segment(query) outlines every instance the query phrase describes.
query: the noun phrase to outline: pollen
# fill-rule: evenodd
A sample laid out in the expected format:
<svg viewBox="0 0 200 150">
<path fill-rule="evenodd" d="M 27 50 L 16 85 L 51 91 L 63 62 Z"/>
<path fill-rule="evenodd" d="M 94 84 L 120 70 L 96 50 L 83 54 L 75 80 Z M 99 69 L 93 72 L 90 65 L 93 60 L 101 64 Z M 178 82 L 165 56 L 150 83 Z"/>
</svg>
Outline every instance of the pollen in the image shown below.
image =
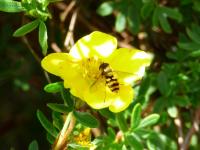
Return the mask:
<svg viewBox="0 0 200 150">
<path fill-rule="evenodd" d="M 93 58 L 88 58 L 83 61 L 82 60 L 82 65 L 81 65 L 83 72 L 83 77 L 87 79 L 92 81 L 96 80 L 100 77 L 101 73 L 99 69 L 100 63 L 101 65 L 101 60 L 91 57 Z"/>
<path fill-rule="evenodd" d="M 79 135 L 73 137 L 75 142 L 80 145 L 85 146 L 89 146 L 90 144 L 90 135 L 91 137 L 90 132 L 90 128 L 88 128 L 84 129 Z"/>
</svg>

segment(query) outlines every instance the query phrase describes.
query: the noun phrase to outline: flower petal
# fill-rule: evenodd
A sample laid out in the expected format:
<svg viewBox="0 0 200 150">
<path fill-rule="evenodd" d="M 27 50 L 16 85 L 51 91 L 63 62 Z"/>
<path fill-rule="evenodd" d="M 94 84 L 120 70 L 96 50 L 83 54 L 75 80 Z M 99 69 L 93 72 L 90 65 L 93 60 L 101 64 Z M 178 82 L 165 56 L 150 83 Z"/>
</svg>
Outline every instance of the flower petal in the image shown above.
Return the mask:
<svg viewBox="0 0 200 150">
<path fill-rule="evenodd" d="M 111 92 L 110 91 L 105 85 L 105 81 L 102 80 L 104 79 L 100 79 L 94 84 L 96 85 L 93 85 L 89 86 L 89 88 L 85 90 L 84 98 L 84 102 L 85 100 L 89 106 L 90 105 L 92 108 L 96 109 L 100 109 L 110 106 L 111 102 L 112 103 L 114 99 L 114 94 Z"/>
<path fill-rule="evenodd" d="M 80 59 L 92 57 L 106 58 L 107 57 L 117 48 L 117 42 L 116 38 L 108 34 L 103 33 L 98 31 L 95 31 L 90 34 L 81 38 L 81 39 L 77 41 L 70 51 L 70 53 L 69 54 L 75 58 Z"/>
<path fill-rule="evenodd" d="M 137 80 L 141 79 L 145 72 L 145 67 L 149 66 L 152 60 L 153 56 L 153 55 L 140 50 L 134 49 L 121 48 L 116 50 L 115 50 L 109 60 L 109 63 L 114 71 L 119 72 L 118 74 L 119 78 L 123 78 L 124 82 L 129 84 Z"/>
<path fill-rule="evenodd" d="M 69 76 L 65 78 L 64 79 L 64 87 L 66 88 L 70 88 L 70 93 L 75 96 L 81 99 L 85 98 L 83 96 L 85 91 L 82 89 L 86 89 L 88 88 L 88 84 L 84 78 L 79 74 L 76 75 L 70 78 L 69 77 Z"/>
<path fill-rule="evenodd" d="M 132 87 L 130 86 L 121 85 L 120 88 L 118 95 L 112 103 L 109 108 L 109 110 L 115 113 L 116 113 L 120 112 L 124 110 L 129 106 L 133 99 L 134 95 L 134 93 Z"/>
<path fill-rule="evenodd" d="M 75 96 L 82 98 L 83 96 L 83 90 L 80 90 L 87 88 L 88 84 L 81 74 L 81 69 L 78 61 L 73 58 L 67 53 L 53 53 L 48 55 L 42 60 L 41 64 L 44 69 L 50 73 L 61 77 L 64 81 L 64 87 L 67 88 L 71 88 L 70 92 Z"/>
<path fill-rule="evenodd" d="M 72 58 L 69 54 L 65 53 L 53 53 L 48 55 L 42 59 L 41 64 L 44 69 L 50 73 L 55 74 L 53 75 L 61 76 L 66 69 L 67 71 L 67 69 L 72 67 L 73 65 L 73 61 L 74 61 L 76 60 Z"/>
</svg>

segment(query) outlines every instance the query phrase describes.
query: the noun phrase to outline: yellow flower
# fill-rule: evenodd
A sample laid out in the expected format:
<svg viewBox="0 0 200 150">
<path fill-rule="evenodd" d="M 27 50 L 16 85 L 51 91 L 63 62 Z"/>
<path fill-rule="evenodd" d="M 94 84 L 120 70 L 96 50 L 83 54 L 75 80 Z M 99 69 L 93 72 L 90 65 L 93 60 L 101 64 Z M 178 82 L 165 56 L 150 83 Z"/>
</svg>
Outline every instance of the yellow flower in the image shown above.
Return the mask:
<svg viewBox="0 0 200 150">
<path fill-rule="evenodd" d="M 91 144 L 91 137 L 90 128 L 85 128 L 87 129 L 84 129 L 81 133 L 76 136 L 73 137 L 73 140 L 78 144 L 84 146 L 90 146 Z"/>
<path fill-rule="evenodd" d="M 132 86 L 136 80 L 141 79 L 144 74 L 145 67 L 149 65 L 152 59 L 152 55 L 148 53 L 135 49 L 121 48 L 117 49 L 117 42 L 116 38 L 108 34 L 103 33 L 98 31 L 95 31 L 88 35 L 81 38 L 71 49 L 69 53 L 54 53 L 50 54 L 43 59 L 41 63 L 43 68 L 47 71 L 62 78 L 64 80 L 64 84 L 65 88 L 70 88 L 70 92 L 75 96 L 83 100 L 94 109 L 101 109 L 107 107 L 113 112 L 118 112 L 122 111 L 127 108 L 132 101 L 134 96 L 134 92 Z"/>
</svg>

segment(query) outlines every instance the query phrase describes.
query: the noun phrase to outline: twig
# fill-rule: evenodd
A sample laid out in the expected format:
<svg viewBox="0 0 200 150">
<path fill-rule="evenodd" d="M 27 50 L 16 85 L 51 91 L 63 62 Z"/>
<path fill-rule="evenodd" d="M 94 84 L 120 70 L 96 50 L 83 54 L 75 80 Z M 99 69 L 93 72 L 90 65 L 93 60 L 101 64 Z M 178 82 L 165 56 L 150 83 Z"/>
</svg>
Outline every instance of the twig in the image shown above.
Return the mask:
<svg viewBox="0 0 200 150">
<path fill-rule="evenodd" d="M 174 121 L 174 122 L 177 128 L 178 132 L 178 142 L 180 148 L 183 143 L 184 141 L 183 129 L 182 125 L 182 121 L 179 114 L 178 115 L 177 119 L 176 117 Z"/>
<path fill-rule="evenodd" d="M 22 38 L 22 41 L 27 45 L 28 49 L 36 60 L 40 65 L 40 63 L 41 59 L 39 57 L 32 48 L 28 40 L 24 35 Z"/>
<path fill-rule="evenodd" d="M 194 133 L 199 131 L 199 127 L 200 117 L 200 108 L 195 111 L 195 116 L 193 121 L 192 126 L 189 130 L 185 137 L 184 141 L 180 148 L 180 150 L 187 150 L 188 149 L 191 138 Z"/>
<path fill-rule="evenodd" d="M 69 27 L 66 37 L 64 42 L 64 46 L 68 49 L 70 42 L 70 40 L 72 43 L 73 41 L 71 41 L 73 39 L 73 32 L 74 30 L 77 17 L 78 9 L 77 9 L 73 12 Z"/>
<path fill-rule="evenodd" d="M 76 4 L 76 0 L 71 1 L 70 3 L 66 8 L 64 12 L 60 14 L 60 18 L 61 22 L 64 22 L 67 17 L 69 13 L 75 5 Z"/>
<path fill-rule="evenodd" d="M 55 42 L 52 42 L 51 44 L 51 48 L 56 52 L 62 52 L 62 51 Z"/>
<path fill-rule="evenodd" d="M 69 113 L 67 117 L 63 127 L 58 138 L 55 142 L 53 146 L 53 150 L 65 150 L 67 148 L 67 144 L 68 140 L 67 139 L 70 134 L 72 131 L 75 125 L 76 120 L 75 119 L 72 113 Z"/>
</svg>

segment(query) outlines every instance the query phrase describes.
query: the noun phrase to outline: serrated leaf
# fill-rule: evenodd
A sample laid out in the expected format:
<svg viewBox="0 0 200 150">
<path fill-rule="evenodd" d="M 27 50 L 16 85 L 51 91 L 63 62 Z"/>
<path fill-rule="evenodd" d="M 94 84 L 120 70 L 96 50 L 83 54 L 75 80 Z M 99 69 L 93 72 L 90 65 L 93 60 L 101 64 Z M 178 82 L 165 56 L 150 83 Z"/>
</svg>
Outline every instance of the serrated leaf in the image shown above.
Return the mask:
<svg viewBox="0 0 200 150">
<path fill-rule="evenodd" d="M 14 37 L 24 36 L 26 34 L 32 31 L 36 28 L 37 28 L 37 27 L 39 24 L 39 20 L 35 20 L 31 22 L 24 25 L 15 31 L 13 34 Z"/>
<path fill-rule="evenodd" d="M 158 119 L 159 121 L 160 116 L 157 114 L 152 114 L 148 116 L 141 120 L 143 121 L 140 122 L 140 126 L 139 124 L 138 128 L 144 128 L 148 126 L 155 125 L 153 124 L 157 123 Z"/>
<path fill-rule="evenodd" d="M 116 18 L 115 23 L 115 28 L 117 32 L 121 32 L 124 31 L 124 30 L 126 26 L 126 18 L 125 14 L 121 13 L 119 13 Z"/>
<path fill-rule="evenodd" d="M 33 140 L 29 145 L 28 150 L 39 150 L 38 144 L 36 140 Z"/>
<path fill-rule="evenodd" d="M 99 126 L 99 123 L 97 119 L 93 116 L 87 112 L 82 112 L 74 111 L 74 115 L 79 122 L 84 125 L 91 128 L 95 128 Z"/>
<path fill-rule="evenodd" d="M 102 16 L 106 16 L 110 15 L 113 11 L 114 7 L 114 3 L 110 1 L 106 2 L 105 2 L 101 4 L 97 10 L 97 13 Z"/>
<path fill-rule="evenodd" d="M 194 30 L 187 28 L 186 27 L 186 31 L 191 40 L 199 44 L 200 44 L 200 34 L 196 31 L 198 30 L 192 29 Z"/>
<path fill-rule="evenodd" d="M 123 115 L 122 111 L 121 113 L 117 113 L 116 116 L 116 120 L 121 131 L 126 132 L 128 130 L 128 126 L 124 116 Z"/>
<path fill-rule="evenodd" d="M 44 88 L 45 91 L 49 93 L 54 93 L 61 92 L 61 91 L 63 88 L 63 82 L 54 82 L 56 83 L 51 83 L 46 85 Z"/>
<path fill-rule="evenodd" d="M 154 1 L 149 1 L 151 2 L 144 3 L 144 4 L 141 9 L 141 16 L 145 19 L 146 19 L 150 16 L 153 11 L 155 7 Z"/>
<path fill-rule="evenodd" d="M 64 86 L 61 90 L 61 94 L 62 98 L 64 101 L 64 103 L 68 105 L 68 107 L 73 108 L 74 106 L 74 101 L 71 97 L 69 90 L 70 89 L 65 89 Z"/>
<path fill-rule="evenodd" d="M 45 129 L 48 133 L 49 133 L 54 137 L 56 138 L 58 134 L 57 130 L 55 129 L 51 123 L 40 110 L 37 110 L 37 117 L 39 120 L 41 124 Z"/>
<path fill-rule="evenodd" d="M 134 150 L 143 150 L 144 148 L 142 144 L 142 141 L 141 140 L 136 134 L 132 133 L 133 134 L 129 134 L 125 135 L 125 141 L 127 141 L 127 144 L 131 146 Z"/>
<path fill-rule="evenodd" d="M 73 110 L 73 108 L 68 107 L 63 104 L 49 103 L 46 105 L 53 110 L 57 112 L 63 113 L 67 113 Z"/>
<path fill-rule="evenodd" d="M 159 16 L 159 21 L 162 28 L 166 33 L 172 33 L 172 30 L 170 25 L 167 19 L 167 15 L 166 14 L 162 12 Z"/>
<path fill-rule="evenodd" d="M 48 38 L 47 33 L 47 29 L 45 23 L 42 21 L 40 21 L 39 30 L 39 41 L 41 48 L 42 46 L 42 51 L 43 55 L 46 55 L 48 47 L 48 43 L 47 40 Z"/>
<path fill-rule="evenodd" d="M 0 3 L 0 11 L 12 13 L 21 12 L 26 10 L 22 7 L 21 2 L 14 1 L 10 0 L 3 1 L 1 0 Z"/>
<path fill-rule="evenodd" d="M 131 127 L 132 129 L 137 128 L 138 124 L 139 125 L 141 118 L 141 113 L 142 109 L 140 104 L 139 103 L 135 105 L 132 112 L 131 117 Z"/>
</svg>

